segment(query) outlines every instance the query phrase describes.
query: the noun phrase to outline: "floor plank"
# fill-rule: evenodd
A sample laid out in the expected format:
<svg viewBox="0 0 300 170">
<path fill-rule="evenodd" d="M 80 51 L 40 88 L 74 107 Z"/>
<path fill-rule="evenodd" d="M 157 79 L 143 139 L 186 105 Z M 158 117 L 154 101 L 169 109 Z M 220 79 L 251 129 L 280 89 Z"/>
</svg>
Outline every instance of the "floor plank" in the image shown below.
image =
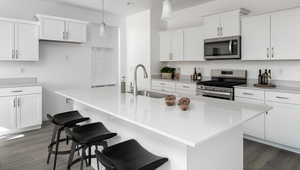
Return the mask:
<svg viewBox="0 0 300 170">
<path fill-rule="evenodd" d="M 52 170 L 53 161 L 48 166 L 46 163 L 48 141 L 49 143 L 52 130 L 52 126 L 47 123 L 46 122 L 40 130 L 32 131 L 24 134 L 24 137 L 7 141 L 0 140 L 0 170 Z M 272 147 L 247 140 L 244 140 L 244 170 L 300 170 L 300 155 L 283 150 Z M 67 156 L 59 156 L 57 164 L 57 170 L 65 170 L 67 163 Z M 72 170 L 78 170 L 80 165 L 77 165 L 72 168 Z M 67 150 L 68 146 L 62 146 Z M 90 170 L 93 168 L 87 168 L 84 170 Z"/>
</svg>

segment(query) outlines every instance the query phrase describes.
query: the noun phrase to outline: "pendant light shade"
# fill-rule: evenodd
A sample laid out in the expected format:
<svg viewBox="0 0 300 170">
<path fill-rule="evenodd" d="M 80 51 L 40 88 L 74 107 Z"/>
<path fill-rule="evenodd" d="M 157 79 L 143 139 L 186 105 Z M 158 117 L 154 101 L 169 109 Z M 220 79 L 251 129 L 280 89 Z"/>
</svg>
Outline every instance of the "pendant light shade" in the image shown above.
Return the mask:
<svg viewBox="0 0 300 170">
<path fill-rule="evenodd" d="M 102 23 L 100 25 L 100 31 L 99 29 L 100 36 L 104 36 L 104 35 L 106 31 L 105 17 L 104 4 L 104 0 L 102 0 Z"/>
<path fill-rule="evenodd" d="M 100 31 L 99 29 L 100 33 L 99 31 L 100 35 L 100 36 L 104 36 L 106 31 L 106 25 L 103 21 L 100 25 Z"/>
<path fill-rule="evenodd" d="M 163 2 L 162 15 L 161 19 L 164 20 L 170 19 L 173 11 L 172 7 L 171 0 L 164 0 Z"/>
</svg>

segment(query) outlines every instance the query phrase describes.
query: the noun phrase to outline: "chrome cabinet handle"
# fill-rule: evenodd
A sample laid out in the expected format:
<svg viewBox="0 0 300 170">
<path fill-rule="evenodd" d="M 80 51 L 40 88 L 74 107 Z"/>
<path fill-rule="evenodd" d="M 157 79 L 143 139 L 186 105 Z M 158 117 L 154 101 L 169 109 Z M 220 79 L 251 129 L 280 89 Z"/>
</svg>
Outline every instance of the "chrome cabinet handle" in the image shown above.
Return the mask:
<svg viewBox="0 0 300 170">
<path fill-rule="evenodd" d="M 253 95 L 255 94 L 245 92 L 242 94 L 247 95 Z"/>
<path fill-rule="evenodd" d="M 229 53 L 232 54 L 232 40 L 230 40 L 229 45 Z"/>
<path fill-rule="evenodd" d="M 12 57 L 14 60 L 15 56 L 15 51 L 16 50 L 12 49 Z"/>
<path fill-rule="evenodd" d="M 15 58 L 18 59 L 19 57 L 19 50 L 15 50 Z"/>
<path fill-rule="evenodd" d="M 270 51 L 268 47 L 267 49 L 267 58 L 271 57 L 270 56 Z"/>
<path fill-rule="evenodd" d="M 223 27 L 221 25 L 220 29 L 221 31 L 220 30 L 220 35 L 223 36 Z"/>
<path fill-rule="evenodd" d="M 21 99 L 19 98 L 17 98 L 17 106 L 20 107 L 21 103 Z"/>
<path fill-rule="evenodd" d="M 13 101 L 13 106 L 15 109 L 17 105 L 16 102 L 16 96 Z"/>
<path fill-rule="evenodd" d="M 274 58 L 274 47 L 272 47 L 272 58 Z"/>
<path fill-rule="evenodd" d="M 10 92 L 17 93 L 23 92 L 23 90 L 22 90 L 15 90 Z"/>
<path fill-rule="evenodd" d="M 186 88 L 191 88 L 188 86 L 182 85 L 184 86 L 181 87 Z"/>
<path fill-rule="evenodd" d="M 286 97 L 276 96 L 277 99 L 282 99 L 287 100 L 290 99 Z"/>
<path fill-rule="evenodd" d="M 64 30 L 63 35 L 63 40 L 66 40 L 66 32 Z"/>
<path fill-rule="evenodd" d="M 217 36 L 220 36 L 220 27 L 217 27 Z"/>
</svg>

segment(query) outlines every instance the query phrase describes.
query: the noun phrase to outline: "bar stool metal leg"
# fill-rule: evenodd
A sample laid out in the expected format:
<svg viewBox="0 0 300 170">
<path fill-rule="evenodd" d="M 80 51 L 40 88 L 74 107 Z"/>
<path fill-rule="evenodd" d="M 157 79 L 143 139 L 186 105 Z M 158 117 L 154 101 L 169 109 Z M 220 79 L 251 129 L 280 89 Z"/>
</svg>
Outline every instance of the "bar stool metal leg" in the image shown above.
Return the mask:
<svg viewBox="0 0 300 170">
<path fill-rule="evenodd" d="M 56 146 L 55 152 L 54 165 L 53 170 L 57 169 L 56 168 L 57 157 L 58 153 L 59 145 L 60 141 L 59 143 L 61 132 L 63 129 L 61 128 L 59 128 L 57 133 Z"/>
<path fill-rule="evenodd" d="M 67 170 L 70 170 L 70 167 L 74 158 L 74 155 L 77 149 L 77 145 L 74 141 L 73 143 L 72 141 L 71 152 L 69 156 L 68 165 Z"/>
<path fill-rule="evenodd" d="M 55 141 L 56 136 L 57 132 L 57 128 L 58 130 L 57 126 L 54 126 L 53 131 L 53 132 L 50 144 L 48 147 L 48 151 L 47 164 L 49 164 L 52 150 L 53 148 L 53 144 Z"/>
</svg>

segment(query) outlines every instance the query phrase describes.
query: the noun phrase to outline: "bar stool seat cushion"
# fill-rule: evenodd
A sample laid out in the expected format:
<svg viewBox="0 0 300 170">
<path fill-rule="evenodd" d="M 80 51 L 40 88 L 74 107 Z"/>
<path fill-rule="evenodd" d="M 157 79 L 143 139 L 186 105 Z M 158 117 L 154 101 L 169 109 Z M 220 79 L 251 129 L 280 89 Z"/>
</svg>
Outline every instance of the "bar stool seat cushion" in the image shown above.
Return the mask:
<svg viewBox="0 0 300 170">
<path fill-rule="evenodd" d="M 132 139 L 115 145 L 108 148 L 104 149 L 102 153 L 103 157 L 104 158 L 100 159 L 104 164 L 113 166 L 115 170 L 152 170 L 156 169 L 168 161 L 168 159 L 163 157 L 157 156 L 151 153 L 141 146 L 137 141 Z"/>
<path fill-rule="evenodd" d="M 108 130 L 102 123 L 98 122 L 97 123 L 93 123 L 77 127 L 72 130 L 74 131 L 70 131 L 67 133 L 70 133 L 72 137 L 73 140 L 80 144 L 92 144 L 96 142 L 102 141 L 108 139 L 109 139 L 117 135 L 116 133 L 113 133 Z"/>
<path fill-rule="evenodd" d="M 58 125 L 67 127 L 72 126 L 76 125 L 75 124 L 83 122 L 89 120 L 89 118 L 86 118 L 81 115 L 78 111 L 68 111 L 70 112 L 66 112 L 54 115 L 53 118 L 53 123 Z"/>
</svg>

